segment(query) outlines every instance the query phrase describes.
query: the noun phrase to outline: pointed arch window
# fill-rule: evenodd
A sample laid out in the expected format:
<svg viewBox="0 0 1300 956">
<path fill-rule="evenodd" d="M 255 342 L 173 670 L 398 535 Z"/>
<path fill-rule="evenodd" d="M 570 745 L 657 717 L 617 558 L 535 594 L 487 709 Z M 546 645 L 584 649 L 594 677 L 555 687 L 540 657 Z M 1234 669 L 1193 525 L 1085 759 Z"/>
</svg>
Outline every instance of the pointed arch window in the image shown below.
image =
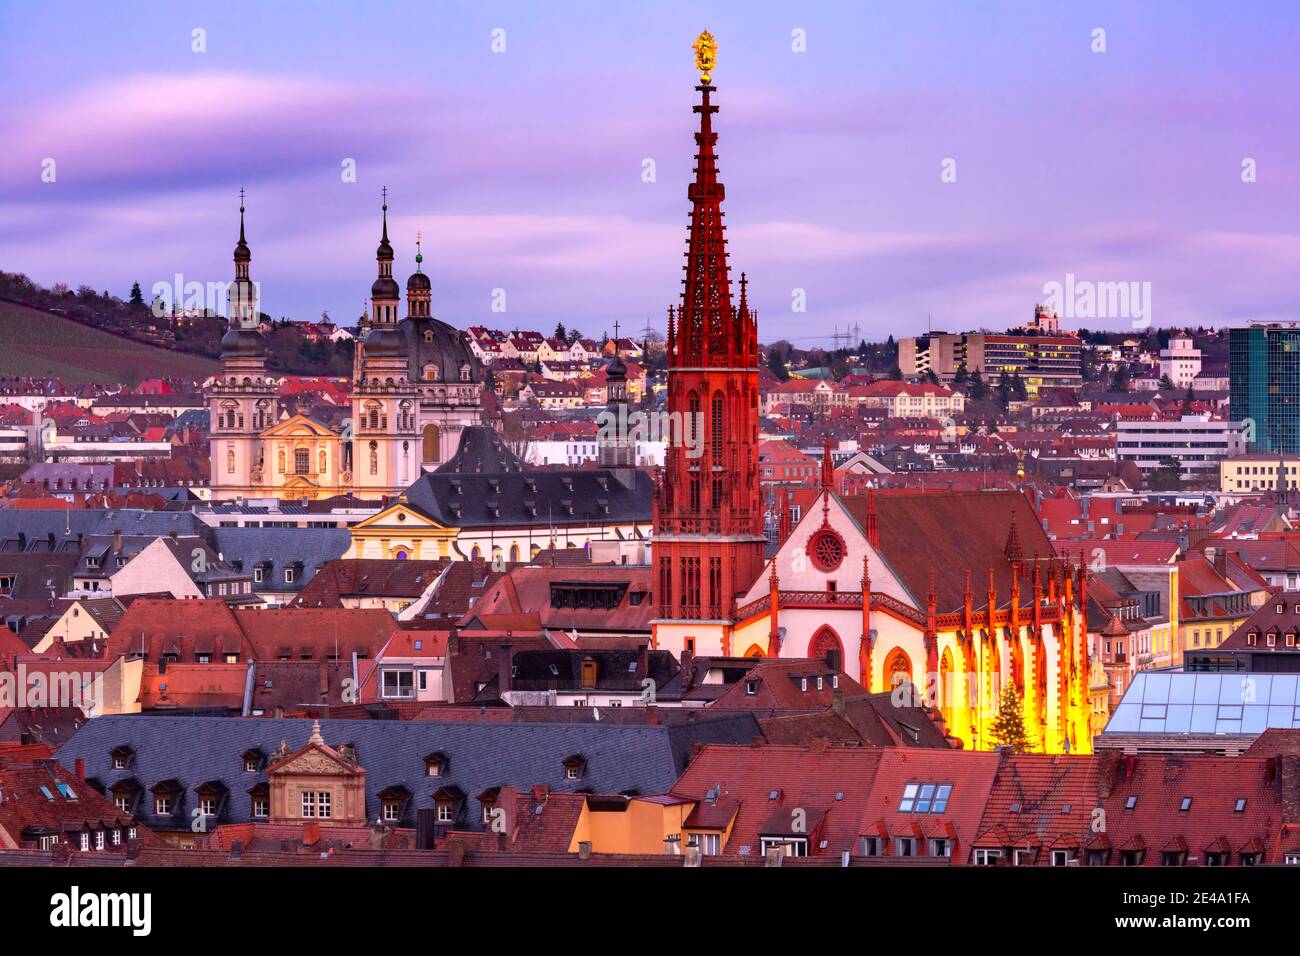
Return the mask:
<svg viewBox="0 0 1300 956">
<path fill-rule="evenodd" d="M 712 399 L 711 420 L 711 440 L 714 465 L 721 465 L 723 453 L 724 407 L 724 399 L 721 392 L 715 392 Z"/>
</svg>

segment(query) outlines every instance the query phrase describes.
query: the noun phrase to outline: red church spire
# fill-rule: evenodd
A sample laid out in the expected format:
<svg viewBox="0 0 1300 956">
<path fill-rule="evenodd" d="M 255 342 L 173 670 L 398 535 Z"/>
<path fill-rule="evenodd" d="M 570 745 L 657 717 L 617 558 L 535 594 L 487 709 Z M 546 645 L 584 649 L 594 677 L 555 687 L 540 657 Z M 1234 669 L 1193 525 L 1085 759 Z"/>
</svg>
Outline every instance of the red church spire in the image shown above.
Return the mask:
<svg viewBox="0 0 1300 956">
<path fill-rule="evenodd" d="M 700 72 L 695 176 L 688 188 L 691 212 L 682 297 L 674 315 L 670 309 L 667 347 L 669 420 L 680 423 L 678 434 L 669 444 L 662 476 L 661 506 L 656 510 L 653 538 L 660 583 L 655 595 L 659 620 L 721 620 L 727 628 L 737 594 L 743 594 L 764 571 L 763 503 L 758 478 L 758 335 L 744 288 L 742 311 L 733 308 L 721 205 L 726 191 L 719 179 L 713 119 L 719 108 L 712 102 L 716 45 L 707 30 L 695 41 L 696 64 Z"/>
</svg>

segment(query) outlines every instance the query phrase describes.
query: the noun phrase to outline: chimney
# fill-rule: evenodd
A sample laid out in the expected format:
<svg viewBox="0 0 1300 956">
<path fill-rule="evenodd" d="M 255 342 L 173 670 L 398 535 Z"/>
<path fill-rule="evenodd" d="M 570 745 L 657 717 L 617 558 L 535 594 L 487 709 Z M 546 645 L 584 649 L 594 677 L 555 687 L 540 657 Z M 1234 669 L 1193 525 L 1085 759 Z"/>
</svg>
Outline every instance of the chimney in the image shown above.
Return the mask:
<svg viewBox="0 0 1300 956">
<path fill-rule="evenodd" d="M 693 685 L 693 675 L 694 655 L 692 651 L 684 648 L 681 653 L 680 657 L 681 671 L 681 684 L 683 692 L 690 690 Z"/>
<path fill-rule="evenodd" d="M 845 717 L 845 695 L 843 689 L 837 688 L 833 691 L 832 698 L 832 709 L 833 713 L 840 717 Z"/>
<path fill-rule="evenodd" d="M 85 780 L 85 764 L 83 758 L 76 758 L 74 765 L 76 777 L 81 780 Z"/>
<path fill-rule="evenodd" d="M 122 535 L 120 529 L 115 529 L 113 533 L 113 547 L 115 552 L 120 552 L 122 548 Z"/>
<path fill-rule="evenodd" d="M 512 644 L 503 644 L 498 646 L 497 652 L 498 666 L 498 695 L 504 699 L 503 695 L 512 688 L 512 659 L 513 655 Z"/>
<path fill-rule="evenodd" d="M 302 844 L 305 848 L 313 846 L 320 841 L 320 826 L 318 822 L 305 823 L 303 829 Z"/>
</svg>

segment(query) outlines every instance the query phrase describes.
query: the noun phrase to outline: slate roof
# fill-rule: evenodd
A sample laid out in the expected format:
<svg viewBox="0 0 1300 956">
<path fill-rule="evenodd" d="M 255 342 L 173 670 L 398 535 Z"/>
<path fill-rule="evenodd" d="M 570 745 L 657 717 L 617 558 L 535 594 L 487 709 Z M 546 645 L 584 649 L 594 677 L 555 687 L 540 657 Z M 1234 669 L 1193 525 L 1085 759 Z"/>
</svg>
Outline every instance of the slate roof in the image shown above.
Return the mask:
<svg viewBox="0 0 1300 956">
<path fill-rule="evenodd" d="M 12 577 L 12 587 L 3 592 L 7 598 L 48 598 L 52 596 L 61 596 L 71 589 L 78 558 L 75 552 L 54 553 L 37 552 L 33 553 L 0 553 L 0 577 Z"/>
<path fill-rule="evenodd" d="M 39 550 L 78 550 L 78 536 L 87 537 L 95 535 L 110 536 L 119 529 L 124 536 L 137 535 L 156 537 L 167 535 L 174 531 L 179 535 L 202 535 L 208 528 L 194 513 L 181 511 L 147 511 L 135 509 L 73 509 L 48 511 L 42 510 L 0 509 L 0 551 Z M 27 548 L 18 548 L 19 534 L 24 534 Z M 53 540 L 54 547 L 47 546 Z"/>
<path fill-rule="evenodd" d="M 342 556 L 350 545 L 350 534 L 347 529 L 327 528 L 274 528 L 229 527 L 212 529 L 216 549 L 226 561 L 250 576 L 259 564 L 263 569 L 262 581 L 253 584 L 254 591 L 294 593 L 301 592 L 314 578 L 320 569 Z M 298 571 L 293 582 L 285 583 L 283 570 L 291 565 Z"/>
<path fill-rule="evenodd" d="M 476 796 L 488 789 L 510 785 L 526 791 L 539 784 L 558 792 L 665 793 L 674 785 L 677 775 L 668 727 L 598 724 L 452 723 L 417 721 L 321 720 L 321 734 L 329 746 L 352 744 L 366 775 L 366 816 L 372 820 L 380 814 L 379 792 L 401 785 L 413 794 L 400 825 L 412 825 L 415 810 L 434 807 L 433 793 L 453 786 L 469 796 L 469 807 L 456 822 L 456 829 L 483 830 Z M 273 755 L 283 739 L 294 750 L 308 741 L 312 722 L 304 719 L 197 717 L 130 715 L 101 717 L 88 722 L 56 755 L 66 768 L 84 759 L 86 775 L 107 787 L 134 778 L 147 796 L 150 787 L 173 778 L 185 788 L 168 819 L 153 817 L 151 802 L 139 808 L 139 818 L 147 827 L 188 830 L 197 786 L 219 780 L 230 792 L 215 823 L 251 823 L 248 789 L 267 780 L 265 772 L 246 773 L 241 755 L 254 748 Z M 435 751 L 450 758 L 443 776 L 428 777 L 424 758 Z M 563 759 L 580 754 L 586 762 L 582 778 L 566 779 Z M 113 770 L 110 751 L 123 744 L 134 751 L 125 769 Z"/>
<path fill-rule="evenodd" d="M 644 471 L 599 469 L 565 472 L 529 469 L 506 447 L 494 430 L 483 425 L 464 428 L 458 453 L 433 472 L 423 474 L 402 493 L 406 503 L 441 524 L 465 528 L 495 526 L 553 526 L 621 521 L 650 521 L 653 481 Z"/>
</svg>

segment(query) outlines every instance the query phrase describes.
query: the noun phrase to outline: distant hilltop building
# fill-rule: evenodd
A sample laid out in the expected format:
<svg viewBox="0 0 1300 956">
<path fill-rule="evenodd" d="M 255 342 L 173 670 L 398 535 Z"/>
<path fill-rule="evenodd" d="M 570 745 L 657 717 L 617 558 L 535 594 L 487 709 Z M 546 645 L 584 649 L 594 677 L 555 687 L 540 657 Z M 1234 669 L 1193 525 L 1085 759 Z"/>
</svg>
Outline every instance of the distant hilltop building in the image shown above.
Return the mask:
<svg viewBox="0 0 1300 956">
<path fill-rule="evenodd" d="M 1002 373 L 1019 375 L 1031 397 L 1041 389 L 1059 387 L 1077 387 L 1082 384 L 1080 339 L 1074 335 L 1060 333 L 1056 315 L 1041 305 L 1035 308 L 1034 320 L 1023 334 L 963 333 L 934 332 L 924 336 L 899 339 L 899 367 L 905 377 L 919 377 L 932 371 L 943 384 L 951 384 L 963 367 L 969 376 L 978 372 L 989 384 L 995 384 Z"/>
<path fill-rule="evenodd" d="M 1176 389 L 1185 389 L 1190 387 L 1202 371 L 1202 352 L 1195 346 L 1191 335 L 1179 333 L 1170 337 L 1168 347 L 1160 351 L 1159 375 L 1168 378 Z"/>
<path fill-rule="evenodd" d="M 456 328 L 431 316 L 431 282 L 421 269 L 422 257 L 417 242 L 416 268 L 407 281 L 406 317 L 399 320 L 401 290 L 393 276 L 394 251 L 387 234 L 385 195 L 382 234 L 376 255 L 378 275 L 371 288 L 371 312 L 363 319 L 356 351 L 351 392 L 351 419 L 334 428 L 299 413 L 280 421 L 277 406 L 277 380 L 267 374 L 266 346 L 259 328 L 256 288 L 250 278 L 251 251 L 245 237 L 242 204 L 239 240 L 234 251 L 235 279 L 229 291 L 229 329 L 221 341 L 221 371 L 204 390 L 211 421 L 210 447 L 212 499 L 226 500 L 244 496 L 310 499 L 348 494 L 369 499 L 394 495 L 453 456 L 464 428 L 479 424 L 482 416 L 482 366 Z"/>
</svg>

